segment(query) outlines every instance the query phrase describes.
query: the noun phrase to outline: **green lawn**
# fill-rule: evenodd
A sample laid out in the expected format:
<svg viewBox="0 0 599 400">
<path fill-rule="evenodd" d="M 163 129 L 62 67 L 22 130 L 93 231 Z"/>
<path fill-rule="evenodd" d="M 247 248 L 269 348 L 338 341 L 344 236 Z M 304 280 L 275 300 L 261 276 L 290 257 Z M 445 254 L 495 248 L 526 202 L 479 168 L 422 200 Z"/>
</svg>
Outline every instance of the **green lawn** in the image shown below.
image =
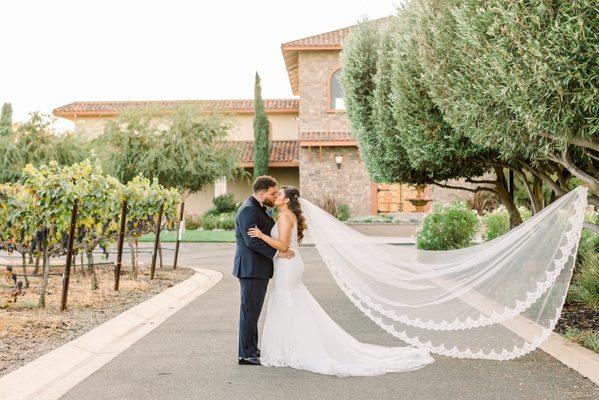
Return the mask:
<svg viewBox="0 0 599 400">
<path fill-rule="evenodd" d="M 181 239 L 182 242 L 235 242 L 234 231 L 219 231 L 221 230 L 213 231 L 186 230 Z M 175 242 L 176 238 L 176 231 L 162 231 L 160 237 L 162 243 Z M 140 238 L 140 242 L 154 242 L 155 234 L 146 234 Z"/>
</svg>

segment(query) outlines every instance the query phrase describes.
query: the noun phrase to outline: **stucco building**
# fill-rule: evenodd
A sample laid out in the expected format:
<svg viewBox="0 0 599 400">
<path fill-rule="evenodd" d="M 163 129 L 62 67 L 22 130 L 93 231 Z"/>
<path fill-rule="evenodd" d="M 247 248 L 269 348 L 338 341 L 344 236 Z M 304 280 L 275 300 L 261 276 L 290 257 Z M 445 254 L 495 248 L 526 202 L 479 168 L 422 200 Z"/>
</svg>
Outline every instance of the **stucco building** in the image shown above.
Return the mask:
<svg viewBox="0 0 599 400">
<path fill-rule="evenodd" d="M 265 107 L 271 130 L 270 172 L 280 183 L 298 186 L 302 196 L 316 202 L 330 196 L 348 205 L 352 216 L 401 211 L 410 212 L 418 210 L 407 199 L 418 197 L 450 199 L 452 195 L 425 187 L 421 191 L 406 185 L 377 185 L 370 180 L 358 150 L 357 144 L 351 134 L 351 127 L 345 113 L 343 90 L 340 83 L 340 54 L 345 39 L 353 26 L 284 43 L 280 46 L 295 99 L 265 99 Z M 236 125 L 228 138 L 242 146 L 242 165 L 249 170 L 253 167 L 253 99 L 232 99 L 231 100 L 141 101 L 76 102 L 54 109 L 54 115 L 74 121 L 76 132 L 91 136 L 100 135 L 107 121 L 114 118 L 127 107 L 160 107 L 165 108 L 188 103 L 215 107 L 226 110 L 234 115 Z M 193 194 L 187 199 L 186 214 L 201 214 L 212 206 L 212 198 L 220 194 L 230 192 L 240 201 L 249 195 L 251 184 L 249 178 L 237 181 L 219 182 Z M 429 211 L 429 204 L 417 211 Z M 374 21 L 380 23 L 385 19 Z"/>
</svg>

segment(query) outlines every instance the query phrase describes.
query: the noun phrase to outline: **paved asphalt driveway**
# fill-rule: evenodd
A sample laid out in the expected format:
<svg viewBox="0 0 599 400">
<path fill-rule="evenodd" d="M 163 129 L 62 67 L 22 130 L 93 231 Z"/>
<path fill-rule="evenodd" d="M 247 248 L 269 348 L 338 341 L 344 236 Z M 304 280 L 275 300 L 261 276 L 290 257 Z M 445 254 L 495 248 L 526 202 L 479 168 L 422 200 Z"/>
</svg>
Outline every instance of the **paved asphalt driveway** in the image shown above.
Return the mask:
<svg viewBox="0 0 599 400">
<path fill-rule="evenodd" d="M 434 364 L 414 372 L 386 374 L 382 376 L 342 378 L 320 375 L 288 368 L 272 368 L 237 365 L 237 327 L 239 300 L 238 282 L 231 274 L 233 244 L 185 244 L 182 251 L 182 264 L 214 269 L 224 273 L 224 280 L 181 310 L 164 323 L 66 394 L 64 400 L 178 399 L 388 399 L 457 399 L 599 399 L 599 387 L 563 365 L 540 350 L 516 360 L 504 362 L 454 359 L 436 355 Z M 387 334 L 359 312 L 336 286 L 315 249 L 310 247 L 301 249 L 306 265 L 305 284 L 333 319 L 359 340 L 384 345 L 398 345 L 398 340 Z"/>
</svg>

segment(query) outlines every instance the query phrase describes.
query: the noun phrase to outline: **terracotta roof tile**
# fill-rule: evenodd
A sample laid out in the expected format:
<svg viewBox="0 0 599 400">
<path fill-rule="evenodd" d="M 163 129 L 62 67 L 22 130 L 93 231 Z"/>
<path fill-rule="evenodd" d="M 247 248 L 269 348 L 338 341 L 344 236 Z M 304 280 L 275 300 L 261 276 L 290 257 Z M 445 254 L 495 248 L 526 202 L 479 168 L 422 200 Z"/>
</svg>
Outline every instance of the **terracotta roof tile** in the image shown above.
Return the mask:
<svg viewBox="0 0 599 400">
<path fill-rule="evenodd" d="M 269 161 L 272 166 L 277 166 L 278 163 L 281 166 L 299 166 L 299 143 L 295 140 L 276 140 L 270 142 L 270 157 Z M 240 141 L 238 142 L 232 142 L 241 147 L 241 159 L 243 166 L 248 167 L 253 166 L 254 142 L 252 141 Z"/>
<path fill-rule="evenodd" d="M 280 46 L 284 49 L 287 48 L 295 48 L 300 47 L 308 49 L 311 47 L 324 47 L 341 48 L 345 39 L 351 31 L 356 25 L 351 26 L 307 37 L 284 43 Z M 379 18 L 370 22 L 377 24 L 386 22 L 390 17 Z"/>
<path fill-rule="evenodd" d="M 346 38 L 356 25 L 347 27 L 303 38 L 281 44 L 281 47 L 291 86 L 292 91 L 295 96 L 300 95 L 299 90 L 299 73 L 298 69 L 299 57 L 298 51 L 323 50 L 341 50 Z M 372 20 L 371 23 L 383 25 L 393 17 L 389 16 L 380 19 Z"/>
<path fill-rule="evenodd" d="M 253 113 L 253 99 L 231 99 L 227 100 L 186 100 L 164 101 L 96 101 L 74 102 L 57 108 L 52 111 L 54 115 L 62 117 L 73 117 L 76 115 L 114 115 L 128 108 L 140 108 L 138 109 L 157 107 L 161 109 L 166 109 L 184 105 L 194 105 L 202 107 L 220 109 L 227 111 L 239 113 Z M 264 99 L 266 112 L 299 112 L 299 99 Z"/>
<path fill-rule="evenodd" d="M 353 26 L 311 36 L 280 44 L 281 48 L 310 47 L 341 47 L 343 41 L 353 27 Z"/>
</svg>

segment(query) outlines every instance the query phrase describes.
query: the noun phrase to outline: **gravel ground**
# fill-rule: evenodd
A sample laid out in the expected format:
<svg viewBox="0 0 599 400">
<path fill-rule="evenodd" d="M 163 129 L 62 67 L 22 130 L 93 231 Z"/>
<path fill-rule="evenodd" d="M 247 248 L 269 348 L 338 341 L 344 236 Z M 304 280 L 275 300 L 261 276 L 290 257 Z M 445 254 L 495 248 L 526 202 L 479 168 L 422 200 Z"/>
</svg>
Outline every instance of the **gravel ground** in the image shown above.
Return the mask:
<svg viewBox="0 0 599 400">
<path fill-rule="evenodd" d="M 44 354 L 78 337 L 129 308 L 140 303 L 191 276 L 194 272 L 186 267 L 177 270 L 167 269 L 157 269 L 154 281 L 150 281 L 144 270 L 136 282 L 132 281 L 124 274 L 121 279 L 121 289 L 119 293 L 112 292 L 113 272 L 109 269 L 99 270 L 100 289 L 94 292 L 89 289 L 89 279 L 80 275 L 72 276 L 70 281 L 69 300 L 69 309 L 63 313 L 58 312 L 60 293 L 60 277 L 54 277 L 50 280 L 47 295 L 47 309 L 39 309 L 35 307 L 39 294 L 38 279 L 32 280 L 31 286 L 24 297 L 19 297 L 16 304 L 10 304 L 9 308 L 0 310 L 0 376 L 7 374 Z M 7 282 L 0 282 L 0 297 L 5 297 L 9 289 Z"/>
<path fill-rule="evenodd" d="M 593 311 L 581 303 L 567 303 L 564 307 L 559 321 L 556 327 L 556 331 L 561 334 L 565 333 L 570 328 L 577 328 L 583 330 L 590 330 L 599 332 L 599 311 Z"/>
</svg>

